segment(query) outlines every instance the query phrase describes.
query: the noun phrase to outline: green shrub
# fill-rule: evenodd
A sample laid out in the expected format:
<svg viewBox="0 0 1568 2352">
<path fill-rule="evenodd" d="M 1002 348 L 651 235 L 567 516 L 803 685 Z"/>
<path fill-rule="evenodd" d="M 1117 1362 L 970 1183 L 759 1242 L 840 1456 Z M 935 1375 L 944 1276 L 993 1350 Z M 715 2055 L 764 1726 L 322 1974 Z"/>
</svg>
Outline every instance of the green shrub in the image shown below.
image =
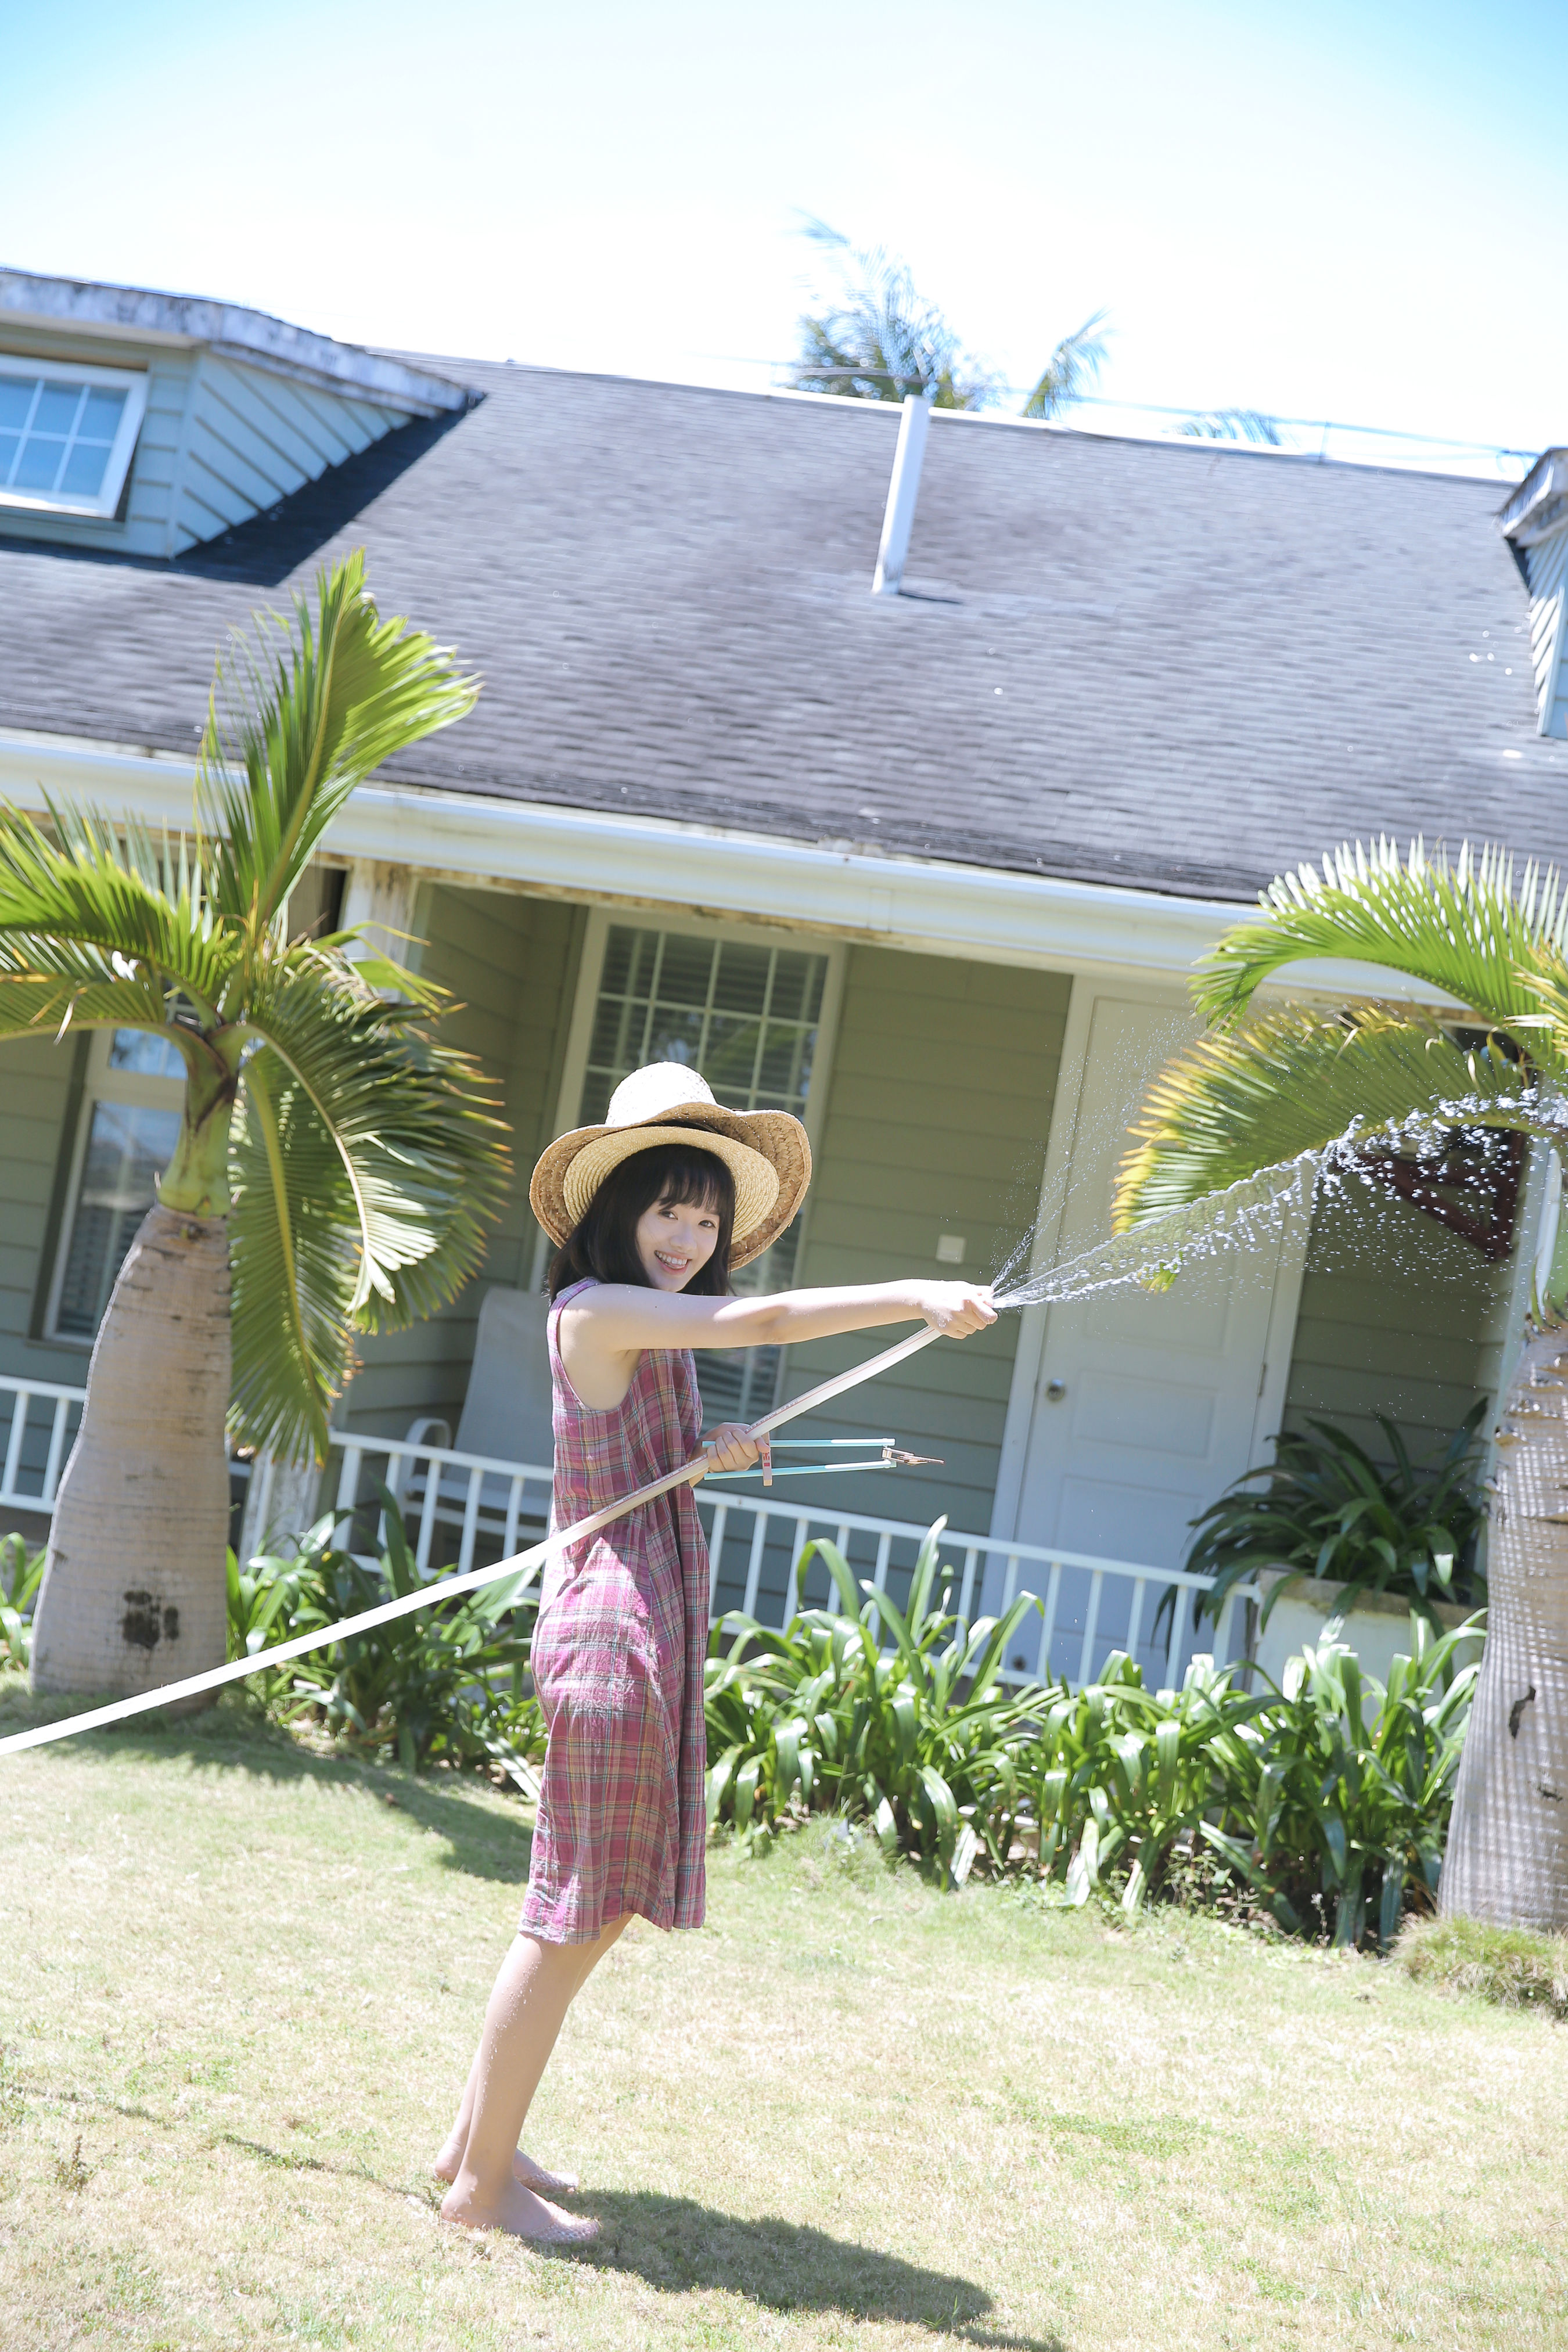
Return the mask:
<svg viewBox="0 0 1568 2352">
<path fill-rule="evenodd" d="M 537 1764 L 545 1747 L 542 1713 L 527 1680 L 528 1639 L 535 1601 L 520 1593 L 520 1577 L 415 1612 L 258 1676 L 268 1708 L 282 1722 L 314 1719 L 335 1737 L 362 1750 L 394 1753 L 411 1769 L 433 1763 L 499 1766 L 531 1801 L 538 1793 Z M 380 1488 L 387 1547 L 374 1564 L 332 1545 L 333 1517 L 318 1521 L 295 1556 L 254 1559 L 242 1572 L 229 1555 L 229 1655 L 248 1654 L 357 1614 L 439 1580 L 440 1571 L 421 1572 L 409 1549 L 401 1515 L 389 1491 Z"/>
<path fill-rule="evenodd" d="M 871 1823 L 885 1853 L 909 1852 L 950 1885 L 975 1868 L 1035 1875 L 1069 1904 L 1110 1896 L 1135 1912 L 1176 1868 L 1185 1885 L 1219 1872 L 1290 1933 L 1330 1932 L 1340 1944 L 1390 1941 L 1408 1905 L 1431 1903 L 1477 1669 L 1452 1669 L 1464 1628 L 1437 1640 L 1413 1612 L 1411 1656 L 1396 1659 L 1385 1691 L 1342 1647 L 1326 1645 L 1290 1663 L 1283 1685 L 1248 1693 L 1207 1657 L 1193 1660 L 1180 1690 L 1148 1690 L 1136 1663 L 1114 1653 L 1096 1682 L 1074 1693 L 1062 1684 L 1004 1689 L 996 1670 L 1028 1601 L 964 1633 L 948 1612 L 949 1591 L 931 1607 L 943 1522 L 923 1545 L 906 1612 L 853 1574 L 835 1546 L 819 1542 L 803 1552 L 797 1576 L 819 1551 L 834 1577 L 842 1610 L 805 1610 L 779 1633 L 736 1615 L 723 1622 L 733 1643 L 708 1662 L 709 1815 L 757 1843 L 806 1811 L 835 1811 Z"/>
<path fill-rule="evenodd" d="M 736 1636 L 727 1654 L 708 1660 L 706 1692 L 709 1743 L 709 1822 L 726 1822 L 754 1841 L 766 1837 L 791 1810 L 837 1810 L 870 1822 L 885 1853 L 910 1852 L 945 1879 L 963 1878 L 982 1842 L 1000 1864 L 992 1829 L 994 1756 L 1021 1733 L 1026 1703 L 998 1686 L 997 1673 L 1016 1624 L 1038 1603 L 1026 1594 L 1000 1621 L 982 1620 L 966 1633 L 949 1611 L 950 1587 L 931 1606 L 945 1521 L 939 1520 L 924 1538 L 905 1610 L 868 1582 L 858 1586 L 842 1551 L 826 1539 L 807 1545 L 797 1565 L 797 1578 L 820 1555 L 839 1593 L 842 1614 L 818 1608 L 801 1612 L 782 1633 L 733 1612 L 719 1630 Z"/>
<path fill-rule="evenodd" d="M 1310 1923 L 1314 1911 L 1337 1945 L 1359 1945 L 1373 1933 L 1386 1947 L 1412 1897 L 1428 1906 L 1437 1890 L 1443 1843 L 1479 1668 L 1453 1669 L 1454 1653 L 1474 1624 L 1434 1639 L 1425 1619 L 1411 1611 L 1411 1655 L 1395 1657 L 1385 1688 L 1343 1647 L 1327 1644 L 1295 1658 L 1238 1737 L 1247 1761 L 1237 1769 L 1227 1750 L 1217 1821 L 1201 1823 L 1201 1833 L 1263 1896 L 1281 1925 L 1294 1931 Z"/>
<path fill-rule="evenodd" d="M 1348 1433 L 1321 1420 L 1276 1437 L 1274 1463 L 1246 1473 L 1193 1523 L 1197 1532 L 1184 1567 L 1190 1573 L 1215 1578 L 1212 1590 L 1196 1597 L 1194 1609 L 1217 1621 L 1232 1589 L 1262 1569 L 1283 1566 L 1300 1575 L 1344 1582 L 1347 1612 L 1362 1591 L 1408 1599 L 1426 1612 L 1436 1601 L 1479 1601 L 1485 1593 L 1472 1563 L 1481 1511 L 1479 1490 L 1479 1429 L 1485 1401 L 1473 1408 L 1435 1464 L 1414 1465 L 1402 1434 L 1389 1420 L 1378 1417 L 1393 1461 L 1380 1465 Z M 1282 1582 L 1271 1593 L 1264 1615 L 1288 1586 Z"/>
<path fill-rule="evenodd" d="M 1395 1956 L 1413 1978 L 1458 1992 L 1470 1994 L 1508 2008 L 1542 2006 L 1559 2020 L 1568 2016 L 1568 1937 L 1541 1935 L 1524 1929 L 1495 1927 L 1466 1917 L 1447 1916 L 1411 1922 L 1398 1939 Z"/>
<path fill-rule="evenodd" d="M 20 1534 L 13 1533 L 0 1538 L 0 1664 L 26 1670 L 30 1660 L 31 1616 L 42 1579 L 47 1553 L 42 1549 L 29 1555 Z"/>
</svg>

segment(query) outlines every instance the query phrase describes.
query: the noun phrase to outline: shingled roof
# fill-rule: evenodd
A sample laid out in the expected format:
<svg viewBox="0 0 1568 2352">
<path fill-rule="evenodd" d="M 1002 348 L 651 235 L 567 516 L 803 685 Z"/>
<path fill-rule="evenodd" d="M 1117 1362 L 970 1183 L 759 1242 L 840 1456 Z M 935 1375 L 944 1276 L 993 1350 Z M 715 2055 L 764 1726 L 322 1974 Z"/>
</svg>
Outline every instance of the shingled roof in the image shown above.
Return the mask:
<svg viewBox="0 0 1568 2352">
<path fill-rule="evenodd" d="M 1524 580 L 1495 526 L 1498 485 L 939 415 L 933 419 L 903 597 L 868 594 L 898 421 L 891 408 L 442 361 L 486 397 L 465 416 L 411 425 L 230 536 L 166 565 L 0 541 L 0 727 L 189 752 L 203 719 L 214 646 L 258 604 L 281 604 L 330 555 L 363 544 L 379 601 L 456 644 L 487 680 L 479 710 L 392 771 L 405 782 L 1184 894 L 1245 898 L 1281 866 L 1349 835 L 1489 836 L 1568 859 L 1568 745 L 1537 736 Z"/>
</svg>

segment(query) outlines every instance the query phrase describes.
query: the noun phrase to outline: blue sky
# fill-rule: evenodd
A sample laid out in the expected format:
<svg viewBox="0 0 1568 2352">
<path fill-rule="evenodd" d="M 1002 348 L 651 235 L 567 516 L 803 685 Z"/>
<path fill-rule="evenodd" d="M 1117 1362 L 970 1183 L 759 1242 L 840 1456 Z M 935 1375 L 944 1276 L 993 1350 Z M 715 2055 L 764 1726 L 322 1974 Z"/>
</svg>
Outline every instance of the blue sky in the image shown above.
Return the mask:
<svg viewBox="0 0 1568 2352">
<path fill-rule="evenodd" d="M 1255 406 L 1531 447 L 1568 437 L 1568 305 L 1563 286 L 1568 155 L 1554 113 L 1568 76 L 1568 8 L 1525 0 L 1390 5 L 1055 5 L 1055 0 L 796 0 L 790 7 L 616 0 L 269 1 L 81 0 L 68 11 L 0 0 L 7 125 L 0 151 L 0 262 L 226 296 L 348 338 L 432 351 L 756 385 L 790 352 L 814 256 L 794 230 L 801 210 L 900 250 L 973 346 L 1014 382 L 1030 382 L 1057 337 L 1103 305 L 1115 331 L 1102 389 L 1121 400 Z"/>
</svg>

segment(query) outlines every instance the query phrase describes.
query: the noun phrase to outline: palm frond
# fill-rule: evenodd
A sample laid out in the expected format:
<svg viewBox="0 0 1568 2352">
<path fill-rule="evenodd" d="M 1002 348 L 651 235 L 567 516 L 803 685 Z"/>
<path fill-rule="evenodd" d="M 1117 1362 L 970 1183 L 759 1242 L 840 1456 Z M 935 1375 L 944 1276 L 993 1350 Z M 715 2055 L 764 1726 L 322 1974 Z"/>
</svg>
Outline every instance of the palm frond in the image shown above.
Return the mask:
<svg viewBox="0 0 1568 2352">
<path fill-rule="evenodd" d="M 296 1459 L 307 1451 L 324 1460 L 331 1411 L 352 1370 L 351 1317 L 361 1269 L 353 1191 L 332 1136 L 279 1057 L 264 1048 L 248 1059 L 230 1141 L 230 1245 L 233 1355 L 230 1425 L 237 1439 Z"/>
<path fill-rule="evenodd" d="M 881 247 L 860 250 L 821 221 L 806 219 L 802 233 L 836 254 L 837 299 L 821 310 L 800 319 L 801 350 L 789 379 L 795 389 L 897 403 L 912 394 L 926 396 L 939 408 L 983 408 L 994 398 L 996 388 L 988 372 L 969 353 L 938 306 L 918 293 L 909 268 Z"/>
<path fill-rule="evenodd" d="M 1022 411 L 1024 417 L 1039 421 L 1051 418 L 1083 397 L 1088 385 L 1095 380 L 1107 356 L 1107 337 L 1101 331 L 1107 314 L 1101 310 L 1091 316 L 1081 327 L 1058 341 Z"/>
<path fill-rule="evenodd" d="M 261 934 L 271 925 L 327 827 L 353 791 L 381 761 L 464 716 L 478 697 L 479 680 L 458 670 L 451 653 L 398 618 L 382 622 L 365 584 L 363 551 L 318 575 L 315 612 L 297 594 L 292 629 L 277 615 L 267 616 L 286 645 L 279 651 L 262 632 L 254 643 L 237 635 L 218 663 L 198 770 L 197 803 L 204 835 L 210 839 L 213 896 L 223 911 Z"/>
<path fill-rule="evenodd" d="M 63 809 L 48 804 L 53 837 L 20 810 L 0 809 L 0 983 L 63 992 L 68 998 L 93 990 L 133 988 L 143 1009 L 132 1025 L 157 1025 L 166 997 L 180 994 L 209 1013 L 221 996 L 236 961 L 237 944 L 207 903 L 201 874 L 182 840 L 158 845 L 132 822 L 122 835 L 110 818 L 97 812 Z"/>
<path fill-rule="evenodd" d="M 1284 966 L 1302 959 L 1334 958 L 1373 963 L 1414 977 L 1473 1010 L 1486 1024 L 1506 1029 L 1537 1013 L 1537 998 L 1521 974 L 1546 950 L 1561 954 L 1568 943 L 1568 904 L 1555 872 L 1527 862 L 1516 876 L 1513 857 L 1500 847 L 1462 845 L 1452 862 L 1444 852 L 1429 858 L 1418 840 L 1403 858 L 1396 845 L 1384 838 L 1372 847 L 1347 844 L 1324 858 L 1321 874 L 1309 864 L 1278 878 L 1262 893 L 1260 916 L 1232 928 L 1200 965 L 1194 984 L 1194 1000 L 1210 1022 L 1230 1022 L 1244 1013 L 1258 985 Z"/>
<path fill-rule="evenodd" d="M 1242 1028 L 1204 1037 L 1168 1065 L 1152 1084 L 1131 1131 L 1139 1140 L 1119 1167 L 1112 1209 L 1112 1230 L 1122 1233 L 1254 1174 L 1350 1137 L 1355 1148 L 1378 1144 L 1416 1153 L 1431 1149 L 1435 1136 L 1457 1126 L 1546 1133 L 1552 1125 L 1531 1072 L 1494 1045 L 1466 1051 L 1430 1017 L 1366 1004 L 1335 1017 L 1292 1006 L 1258 1016 Z"/>
<path fill-rule="evenodd" d="M 433 1040 L 422 1013 L 382 1001 L 354 975 L 308 950 L 289 959 L 253 998 L 248 1025 L 274 1052 L 311 1104 L 336 1154 L 351 1192 L 359 1264 L 351 1310 L 363 1328 L 390 1328 L 429 1313 L 451 1297 L 481 1263 L 484 1233 L 504 1203 L 510 1166 L 493 1089 L 474 1058 Z M 287 1089 L 279 1085 L 279 1117 Z"/>
<path fill-rule="evenodd" d="M 1178 427 L 1181 436 L 1188 438 L 1246 443 L 1255 446 L 1282 447 L 1283 436 L 1277 420 L 1262 411 L 1242 407 L 1230 407 L 1194 414 Z"/>
</svg>

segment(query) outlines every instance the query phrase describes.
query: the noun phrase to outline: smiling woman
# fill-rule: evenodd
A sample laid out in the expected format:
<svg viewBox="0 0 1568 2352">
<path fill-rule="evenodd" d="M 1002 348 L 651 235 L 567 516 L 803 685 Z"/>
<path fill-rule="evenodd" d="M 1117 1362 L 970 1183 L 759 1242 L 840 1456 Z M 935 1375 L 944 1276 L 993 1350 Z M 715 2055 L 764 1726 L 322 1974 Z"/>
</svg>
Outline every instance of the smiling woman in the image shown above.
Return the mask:
<svg viewBox="0 0 1568 2352">
<path fill-rule="evenodd" d="M 706 1757 L 703 1680 L 710 1594 L 710 1565 L 691 1486 L 708 1470 L 732 1472 L 767 1456 L 745 1427 L 726 1423 L 703 1440 L 693 1350 L 787 1343 L 912 1320 L 963 1338 L 995 1319 L 987 1294 L 960 1284 L 915 1282 L 735 1297 L 730 1272 L 761 1255 L 797 1213 L 812 1169 L 804 1127 L 782 1109 L 729 1110 L 694 1069 L 673 1060 L 632 1072 L 614 1091 L 603 1123 L 575 1129 L 550 1146 L 534 1170 L 530 1201 L 556 1246 L 548 1329 L 553 1391 L 553 1525 L 562 1529 L 643 1487 L 678 1478 L 613 1528 L 564 1545 L 546 1570 L 530 1664 L 550 1733 L 520 1933 L 501 1966 L 456 2124 L 436 2168 L 452 2186 L 442 2210 L 448 2220 L 553 2243 L 585 2243 L 598 2224 L 571 2219 L 540 2192 L 565 2193 L 576 2183 L 544 2172 L 518 2148 L 518 2136 L 571 2000 L 634 1914 L 663 1927 L 700 1927 L 705 1908 Z"/>
</svg>

